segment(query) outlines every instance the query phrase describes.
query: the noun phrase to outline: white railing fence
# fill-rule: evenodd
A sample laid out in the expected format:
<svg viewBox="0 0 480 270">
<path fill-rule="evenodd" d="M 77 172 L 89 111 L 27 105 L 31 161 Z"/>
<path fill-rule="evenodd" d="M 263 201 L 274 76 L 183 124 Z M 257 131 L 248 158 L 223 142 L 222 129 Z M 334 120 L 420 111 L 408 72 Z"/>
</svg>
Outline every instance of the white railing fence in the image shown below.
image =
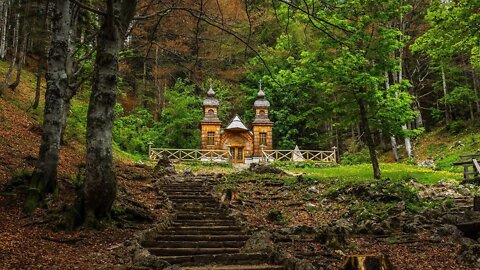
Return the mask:
<svg viewBox="0 0 480 270">
<path fill-rule="evenodd" d="M 299 162 L 306 161 L 326 163 L 336 163 L 337 159 L 336 148 L 331 151 L 307 150 L 262 150 L 262 161 L 266 162 L 281 161 L 292 161 Z"/>
<path fill-rule="evenodd" d="M 211 150 L 189 149 L 175 149 L 153 148 L 149 147 L 149 156 L 150 160 L 158 160 L 162 156 L 167 156 L 170 160 L 175 161 L 213 161 L 222 162 L 229 161 L 231 157 L 229 150 Z"/>
<path fill-rule="evenodd" d="M 157 160 L 162 156 L 166 156 L 173 161 L 201 161 L 224 162 L 230 162 L 232 157 L 230 151 L 226 150 L 212 150 L 190 149 L 177 149 L 157 148 L 153 148 L 151 144 L 149 144 L 149 158 L 153 161 Z M 332 151 L 306 150 L 261 150 L 262 154 L 260 158 L 261 162 L 288 161 L 301 162 L 305 161 L 327 163 L 337 163 L 337 152 L 335 146 Z"/>
</svg>

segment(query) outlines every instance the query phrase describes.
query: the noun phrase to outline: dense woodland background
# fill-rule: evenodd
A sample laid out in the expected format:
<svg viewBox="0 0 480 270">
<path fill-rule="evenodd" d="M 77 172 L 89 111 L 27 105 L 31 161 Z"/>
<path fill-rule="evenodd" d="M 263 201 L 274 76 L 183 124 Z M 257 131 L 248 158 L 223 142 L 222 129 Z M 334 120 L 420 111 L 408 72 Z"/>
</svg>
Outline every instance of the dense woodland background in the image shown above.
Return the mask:
<svg viewBox="0 0 480 270">
<path fill-rule="evenodd" d="M 435 127 L 444 126 L 452 132 L 460 132 L 475 121 L 480 113 L 479 86 L 480 50 L 478 29 L 480 1 L 411 1 L 407 0 L 299 1 L 212 0 L 166 1 L 147 0 L 133 1 L 45 1 L 3 0 L 0 4 L 0 58 L 10 64 L 4 80 L 0 85 L 0 92 L 14 91 L 22 79 L 20 70 L 27 69 L 37 74 L 36 95 L 31 109 L 38 110 L 43 78 L 47 80 L 45 123 L 57 123 L 59 136 L 87 143 L 87 178 L 94 178 L 96 161 L 112 159 L 108 147 L 111 129 L 114 148 L 127 152 L 139 159 L 145 156 L 149 141 L 157 147 L 198 148 L 200 139 L 198 127 L 202 116 L 201 102 L 210 86 L 214 88 L 220 101 L 220 118 L 226 122 L 238 113 L 247 123 L 253 118 L 252 104 L 260 82 L 271 104 L 271 117 L 274 122 L 274 148 L 291 149 L 296 145 L 303 149 L 328 149 L 337 145 L 346 162 L 371 161 L 376 179 L 381 177 L 377 157 L 378 153 L 391 151 L 392 159 L 408 158 L 413 161 L 414 151 L 411 140 Z M 58 107 L 60 118 L 56 119 L 48 101 L 56 98 L 50 87 L 66 90 L 59 93 L 62 106 Z M 48 193 L 55 188 L 54 180 L 49 184 L 33 184 Z M 49 160 L 45 142 L 40 151 L 40 160 Z M 38 167 L 34 175 L 57 174 Z M 93 139 L 103 134 L 107 140 L 101 145 Z M 96 169 L 107 184 L 112 178 Z M 44 125 L 44 142 L 48 140 L 49 129 Z M 106 146 L 105 158 L 99 149 Z M 112 168 L 107 161 L 103 168 Z"/>
</svg>

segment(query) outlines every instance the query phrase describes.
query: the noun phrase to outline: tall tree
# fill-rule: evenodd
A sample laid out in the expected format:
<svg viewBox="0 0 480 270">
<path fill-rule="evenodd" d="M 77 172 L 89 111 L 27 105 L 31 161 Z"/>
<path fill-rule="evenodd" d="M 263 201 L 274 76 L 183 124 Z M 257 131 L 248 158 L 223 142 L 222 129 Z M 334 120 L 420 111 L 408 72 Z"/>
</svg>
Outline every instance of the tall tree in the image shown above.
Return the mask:
<svg viewBox="0 0 480 270">
<path fill-rule="evenodd" d="M 97 220 L 109 217 L 111 208 L 116 195 L 116 180 L 112 157 L 112 130 L 114 114 L 114 108 L 116 101 L 116 90 L 118 75 L 118 62 L 119 52 L 122 47 L 127 31 L 135 12 L 137 1 L 133 0 L 105 0 L 105 11 L 102 15 L 102 23 L 97 38 L 97 51 L 95 61 L 95 67 L 92 84 L 92 88 L 87 119 L 87 158 L 86 165 L 87 173 L 83 189 L 80 208 L 85 224 L 94 224 Z"/>
<path fill-rule="evenodd" d="M 60 152 L 60 144 L 63 124 L 65 101 L 68 89 L 68 85 L 67 64 L 69 60 L 69 37 L 71 21 L 71 9 L 69 0 L 56 0 L 52 21 L 52 36 L 51 47 L 48 55 L 46 76 L 47 86 L 45 97 L 45 102 L 43 126 L 43 130 L 38 160 L 34 170 L 30 184 L 30 190 L 25 205 L 25 211 L 30 212 L 34 210 L 39 202 L 43 199 L 46 193 L 54 192 L 57 187 L 57 171 Z"/>
</svg>

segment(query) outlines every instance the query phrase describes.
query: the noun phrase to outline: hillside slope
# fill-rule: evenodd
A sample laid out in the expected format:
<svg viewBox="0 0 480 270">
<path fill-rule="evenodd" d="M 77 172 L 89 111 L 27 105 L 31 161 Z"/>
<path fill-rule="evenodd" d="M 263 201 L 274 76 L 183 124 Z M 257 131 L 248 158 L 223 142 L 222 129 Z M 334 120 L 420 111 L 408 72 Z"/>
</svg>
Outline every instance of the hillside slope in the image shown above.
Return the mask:
<svg viewBox="0 0 480 270">
<path fill-rule="evenodd" d="M 473 154 L 478 151 L 480 151 L 480 127 L 477 122 L 471 121 L 473 122 L 467 123 L 468 126 L 456 132 L 449 131 L 444 128 L 437 128 L 430 132 L 425 134 L 418 139 L 415 144 L 415 154 L 417 162 L 422 162 L 428 159 L 433 159 L 436 169 L 459 172 L 463 171 L 463 167 L 453 166 L 453 163 L 460 160 L 459 155 Z"/>
<path fill-rule="evenodd" d="M 22 211 L 25 183 L 14 182 L 18 188 L 12 187 L 11 179 L 22 179 L 32 171 L 37 158 L 41 137 L 41 116 L 43 112 L 43 101 L 37 110 L 30 109 L 34 99 L 35 77 L 33 73 L 24 70 L 21 83 L 16 92 L 7 89 L 0 99 L 0 226 L 0 269 L 67 269 L 74 266 L 78 269 L 93 269 L 122 263 L 129 258 L 125 255 L 120 257 L 116 254 L 124 252 L 122 242 L 130 238 L 137 232 L 152 226 L 149 222 L 140 223 L 132 222 L 127 223 L 112 221 L 113 225 L 108 225 L 101 231 L 84 230 L 63 231 L 68 225 L 67 210 L 75 199 L 75 191 L 81 183 L 78 182 L 79 169 L 84 162 L 85 148 L 82 143 L 68 138 L 62 147 L 59 165 L 59 190 L 57 195 L 47 198 L 48 208 L 39 208 L 30 216 L 23 215 Z M 150 172 L 144 169 L 135 167 L 123 160 L 116 162 L 117 177 L 119 188 L 118 195 L 114 207 L 119 213 L 120 219 L 124 218 L 121 211 L 127 207 L 132 207 L 129 203 L 146 206 L 153 221 L 162 219 L 166 209 L 158 205 L 158 196 L 150 181 Z M 0 80 L 8 67 L 6 63 L 0 61 Z M 42 85 L 42 98 L 46 86 Z"/>
</svg>

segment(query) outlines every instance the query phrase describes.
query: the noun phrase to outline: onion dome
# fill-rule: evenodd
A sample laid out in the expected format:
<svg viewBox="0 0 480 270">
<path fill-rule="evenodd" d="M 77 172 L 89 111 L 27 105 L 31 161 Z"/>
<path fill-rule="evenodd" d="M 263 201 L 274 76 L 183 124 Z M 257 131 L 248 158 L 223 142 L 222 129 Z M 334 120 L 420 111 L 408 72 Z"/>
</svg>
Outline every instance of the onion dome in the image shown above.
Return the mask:
<svg viewBox="0 0 480 270">
<path fill-rule="evenodd" d="M 215 97 L 215 93 L 212 87 L 210 87 L 209 91 L 207 93 L 207 98 L 204 100 L 203 105 L 206 106 L 210 106 L 217 107 L 219 106 L 219 102 Z"/>
</svg>

